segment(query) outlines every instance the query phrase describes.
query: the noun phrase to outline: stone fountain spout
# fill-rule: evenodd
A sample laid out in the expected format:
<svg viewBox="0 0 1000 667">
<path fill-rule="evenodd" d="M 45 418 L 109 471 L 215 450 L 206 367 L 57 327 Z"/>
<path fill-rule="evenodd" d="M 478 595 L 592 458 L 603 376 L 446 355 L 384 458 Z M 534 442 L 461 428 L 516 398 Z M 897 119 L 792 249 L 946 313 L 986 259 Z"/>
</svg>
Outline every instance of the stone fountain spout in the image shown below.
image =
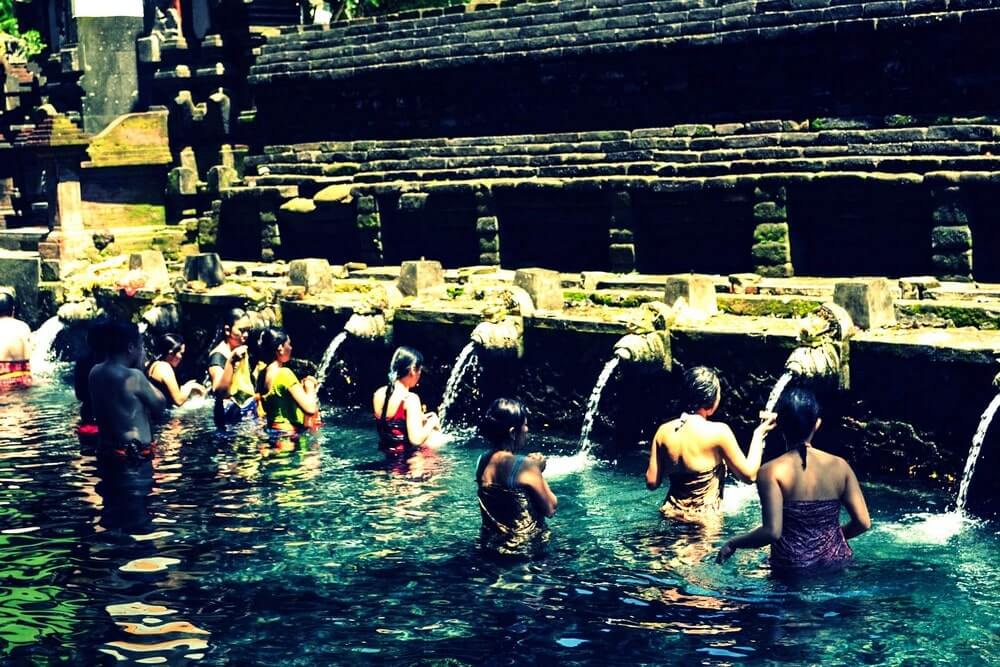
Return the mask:
<svg viewBox="0 0 1000 667">
<path fill-rule="evenodd" d="M 825 303 L 806 318 L 799 333 L 799 345 L 789 356 L 785 364 L 785 371 L 809 379 L 821 381 L 835 381 L 838 389 L 845 390 L 850 388 L 849 357 L 849 340 L 854 331 L 854 326 L 846 310 L 833 303 Z"/>
<path fill-rule="evenodd" d="M 646 333 L 638 333 L 628 334 L 621 338 L 614 346 L 614 354 L 624 362 L 634 365 L 643 370 L 651 371 L 663 371 L 670 372 L 672 368 L 672 359 L 669 331 L 653 331 Z"/>
<path fill-rule="evenodd" d="M 523 319 L 519 317 L 507 316 L 497 321 L 482 321 L 476 326 L 471 334 L 471 340 L 484 350 L 490 353 L 512 356 L 518 358 L 522 357 L 524 349 L 523 340 Z"/>
<path fill-rule="evenodd" d="M 355 312 L 348 320 L 343 329 L 350 335 L 369 342 L 391 344 L 391 328 L 388 324 L 386 314 L 381 312 L 366 314 Z"/>
</svg>

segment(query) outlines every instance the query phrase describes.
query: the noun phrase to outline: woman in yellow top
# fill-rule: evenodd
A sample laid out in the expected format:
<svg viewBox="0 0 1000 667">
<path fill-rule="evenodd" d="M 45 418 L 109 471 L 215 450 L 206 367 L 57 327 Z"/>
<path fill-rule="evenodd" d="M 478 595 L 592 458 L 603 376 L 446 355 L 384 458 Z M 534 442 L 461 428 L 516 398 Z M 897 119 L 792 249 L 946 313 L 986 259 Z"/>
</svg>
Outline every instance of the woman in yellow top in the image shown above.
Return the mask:
<svg viewBox="0 0 1000 667">
<path fill-rule="evenodd" d="M 295 433 L 311 427 L 311 423 L 318 411 L 317 382 L 311 375 L 300 382 L 294 373 L 284 365 L 291 359 L 292 344 L 288 335 L 279 329 L 270 328 L 261 335 L 260 348 L 263 359 L 270 362 L 258 377 L 257 386 L 268 427 L 281 433 Z"/>
<path fill-rule="evenodd" d="M 220 342 L 210 351 L 208 371 L 211 383 L 211 389 L 216 398 L 214 416 L 217 427 L 221 429 L 227 425 L 239 422 L 243 418 L 256 416 L 256 403 L 254 399 L 254 386 L 251 375 L 246 342 L 251 323 L 243 309 L 233 309 L 224 316 Z"/>
</svg>

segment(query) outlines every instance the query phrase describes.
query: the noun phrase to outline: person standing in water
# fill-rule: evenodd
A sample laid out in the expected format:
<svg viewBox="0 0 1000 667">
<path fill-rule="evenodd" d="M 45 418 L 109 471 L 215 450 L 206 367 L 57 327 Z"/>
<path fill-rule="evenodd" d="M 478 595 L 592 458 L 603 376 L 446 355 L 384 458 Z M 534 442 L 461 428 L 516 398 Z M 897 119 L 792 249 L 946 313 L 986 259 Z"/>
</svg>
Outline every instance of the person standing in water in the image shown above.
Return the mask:
<svg viewBox="0 0 1000 667">
<path fill-rule="evenodd" d="M 406 456 L 420 446 L 437 444 L 440 434 L 440 421 L 434 412 L 425 413 L 419 397 L 412 391 L 420 381 L 424 358 L 418 350 L 403 346 L 396 349 L 390 362 L 387 386 L 378 389 L 373 396 L 373 410 L 375 417 L 380 449 L 388 458 L 395 459 Z"/>
<path fill-rule="evenodd" d="M 291 357 L 292 349 L 290 337 L 280 329 L 270 328 L 263 332 L 260 339 L 260 353 L 263 360 L 269 364 L 258 374 L 257 387 L 268 428 L 279 434 L 294 435 L 312 427 L 318 413 L 317 380 L 309 375 L 300 382 L 294 372 L 286 366 Z"/>
<path fill-rule="evenodd" d="M 783 394 L 777 406 L 777 427 L 785 440 L 787 451 L 762 467 L 757 478 L 757 487 L 761 502 L 762 526 L 731 539 L 719 551 L 717 562 L 725 562 L 738 549 L 771 546 L 770 564 L 774 571 L 795 571 L 844 565 L 852 559 L 853 552 L 847 541 L 867 531 L 872 526 L 866 503 L 854 471 L 844 459 L 813 447 L 812 441 L 821 424 L 819 404 L 811 391 L 794 387 Z M 841 527 L 839 520 L 841 506 L 846 509 L 851 520 Z"/>
<path fill-rule="evenodd" d="M 646 476 L 647 489 L 658 489 L 666 475 L 670 482 L 667 496 L 660 510 L 665 517 L 684 523 L 700 524 L 719 518 L 727 466 L 744 482 L 753 482 L 760 467 L 766 434 L 775 426 L 773 417 L 765 418 L 755 430 L 746 457 L 742 452 L 729 425 L 709 420 L 718 408 L 721 398 L 721 387 L 716 373 L 705 367 L 694 367 L 684 373 L 685 412 L 679 417 L 660 426 L 653 439 Z"/>
<path fill-rule="evenodd" d="M 89 375 L 89 390 L 100 437 L 98 452 L 99 457 L 133 461 L 150 460 L 154 453 L 150 424 L 150 415 L 159 415 L 166 408 L 166 398 L 148 380 L 141 370 L 144 366 L 144 349 L 141 335 L 135 323 L 112 322 L 101 328 L 105 338 L 106 359 L 94 366 Z"/>
<path fill-rule="evenodd" d="M 178 385 L 175 370 L 182 360 L 185 350 L 185 346 L 182 338 L 174 334 L 164 334 L 157 339 L 154 345 L 155 360 L 151 363 L 147 371 L 147 375 L 152 384 L 164 395 L 173 406 L 181 406 L 192 396 L 202 396 L 205 392 L 205 388 L 195 380 L 190 380 L 182 385 Z"/>
<path fill-rule="evenodd" d="M 15 301 L 13 296 L 6 292 L 0 292 L 0 389 L 22 387 L 32 385 L 30 361 L 32 347 L 31 330 L 28 324 L 15 318 Z"/>
<path fill-rule="evenodd" d="M 251 323 L 244 310 L 236 308 L 231 310 L 224 316 L 222 328 L 222 339 L 210 352 L 208 370 L 212 391 L 216 399 L 213 414 L 217 428 L 223 428 L 227 425 L 236 423 L 245 417 L 256 416 L 257 408 L 254 398 L 255 390 L 252 378 L 246 342 Z"/>
<path fill-rule="evenodd" d="M 491 553 L 508 556 L 530 556 L 535 549 L 547 541 L 548 533 L 545 519 L 554 515 L 558 502 L 544 478 L 545 457 L 538 453 L 522 455 L 516 453 L 524 449 L 528 434 L 527 411 L 520 401 L 502 398 L 493 401 L 479 428 L 492 448 L 481 456 L 477 465 L 476 478 L 482 523 L 480 542 L 483 549 Z"/>
</svg>

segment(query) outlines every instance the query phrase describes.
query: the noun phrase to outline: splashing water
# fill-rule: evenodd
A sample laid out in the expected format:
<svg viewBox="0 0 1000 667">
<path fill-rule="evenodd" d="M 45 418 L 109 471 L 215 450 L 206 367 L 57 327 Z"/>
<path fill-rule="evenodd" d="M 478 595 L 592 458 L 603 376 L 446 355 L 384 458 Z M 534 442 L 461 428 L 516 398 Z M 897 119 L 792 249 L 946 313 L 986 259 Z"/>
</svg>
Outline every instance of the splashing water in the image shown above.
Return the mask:
<svg viewBox="0 0 1000 667">
<path fill-rule="evenodd" d="M 468 368 L 472 366 L 470 362 L 475 359 L 475 343 L 470 341 L 461 351 L 457 357 L 448 380 L 446 386 L 439 411 L 439 419 L 442 425 L 445 423 L 447 412 L 457 398 L 459 388 Z"/>
<path fill-rule="evenodd" d="M 773 412 L 780 397 L 786 386 L 791 380 L 794 374 L 790 372 L 785 372 L 779 379 L 774 386 L 768 398 L 765 408 L 765 412 Z"/>
<path fill-rule="evenodd" d="M 30 360 L 32 374 L 36 376 L 50 376 L 55 370 L 58 359 L 53 348 L 56 337 L 64 327 L 59 318 L 54 316 L 45 321 L 32 335 L 33 343 L 33 349 Z"/>
<path fill-rule="evenodd" d="M 605 387 L 620 363 L 621 359 L 617 355 L 605 364 L 588 400 L 587 409 L 584 419 L 580 439 L 580 447 L 579 454 L 587 455 L 592 445 L 590 437 L 598 411 L 601 397 Z"/>
<path fill-rule="evenodd" d="M 968 458 L 965 465 L 958 496 L 957 503 L 958 512 L 964 511 L 966 505 L 969 488 L 978 459 L 990 425 L 997 411 L 1000 407 L 1000 393 L 998 393 L 989 404 L 980 419 L 979 425 L 973 439 Z"/>
<path fill-rule="evenodd" d="M 333 338 L 322 356 L 316 375 L 318 386 L 322 387 L 327 377 L 331 365 L 341 344 L 347 339 L 347 331 L 341 331 L 338 335 Z"/>
</svg>

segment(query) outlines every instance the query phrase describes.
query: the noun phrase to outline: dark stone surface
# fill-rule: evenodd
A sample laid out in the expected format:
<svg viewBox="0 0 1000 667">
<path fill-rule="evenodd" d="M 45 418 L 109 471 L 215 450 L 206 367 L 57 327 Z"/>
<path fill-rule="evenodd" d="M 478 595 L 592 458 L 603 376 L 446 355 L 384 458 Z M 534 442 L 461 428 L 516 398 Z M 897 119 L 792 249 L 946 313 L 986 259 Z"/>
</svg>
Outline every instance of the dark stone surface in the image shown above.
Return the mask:
<svg viewBox="0 0 1000 667">
<path fill-rule="evenodd" d="M 138 96 L 138 70 L 136 50 L 136 41 L 143 31 L 143 19 L 139 17 L 82 17 L 77 19 L 77 30 L 84 71 L 80 84 L 84 91 L 82 115 L 84 131 L 95 134 L 106 127 L 118 115 L 134 111 Z"/>
</svg>

